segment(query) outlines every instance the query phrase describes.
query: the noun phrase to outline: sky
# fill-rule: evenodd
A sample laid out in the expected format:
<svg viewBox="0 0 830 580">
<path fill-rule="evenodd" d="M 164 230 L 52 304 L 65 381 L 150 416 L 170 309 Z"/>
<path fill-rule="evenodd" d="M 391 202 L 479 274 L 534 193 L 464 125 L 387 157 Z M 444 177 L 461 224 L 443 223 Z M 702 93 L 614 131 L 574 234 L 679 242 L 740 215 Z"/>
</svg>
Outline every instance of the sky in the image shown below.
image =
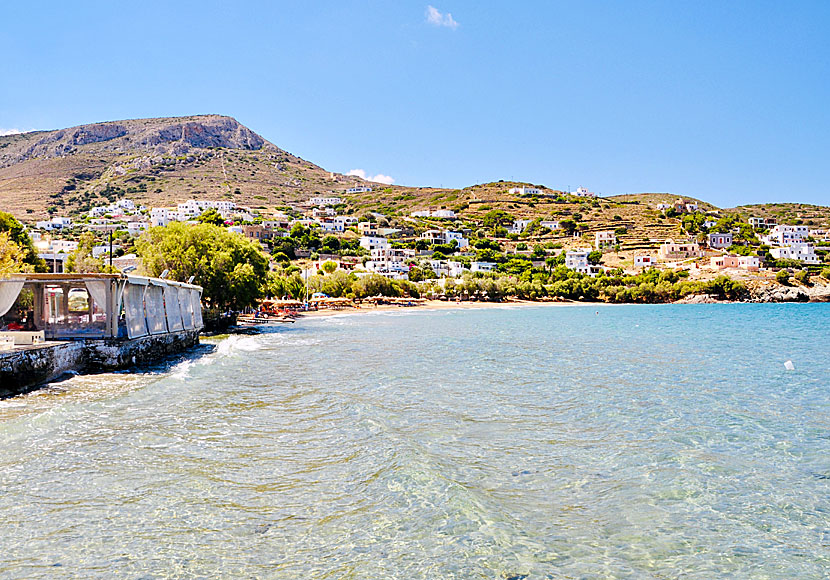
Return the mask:
<svg viewBox="0 0 830 580">
<path fill-rule="evenodd" d="M 43 1 L 35 3 L 10 0 L 4 4 L 0 38 L 0 132 L 63 128 L 97 121 L 213 113 L 232 116 L 278 146 L 330 170 L 411 186 L 461 187 L 503 179 L 573 190 L 582 185 L 603 195 L 642 192 L 668 192 L 702 199 L 723 207 L 752 203 L 792 201 L 830 205 L 830 1 L 554 1 L 497 2 L 484 0 L 263 2 L 247 1 Z"/>
</svg>

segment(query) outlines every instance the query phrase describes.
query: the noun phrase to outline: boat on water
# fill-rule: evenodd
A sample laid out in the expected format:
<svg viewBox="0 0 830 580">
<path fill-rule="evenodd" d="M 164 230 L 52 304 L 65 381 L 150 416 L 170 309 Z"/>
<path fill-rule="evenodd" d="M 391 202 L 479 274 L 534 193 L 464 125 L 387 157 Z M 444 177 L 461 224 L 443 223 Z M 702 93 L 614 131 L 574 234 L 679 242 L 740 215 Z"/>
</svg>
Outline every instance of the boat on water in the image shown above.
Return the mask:
<svg viewBox="0 0 830 580">
<path fill-rule="evenodd" d="M 203 324 L 201 302 L 202 288 L 195 285 L 155 278 L 122 274 L 13 274 L 0 280 L 0 398 L 25 392 L 68 372 L 91 372 L 121 369 L 158 360 L 197 345 Z"/>
</svg>

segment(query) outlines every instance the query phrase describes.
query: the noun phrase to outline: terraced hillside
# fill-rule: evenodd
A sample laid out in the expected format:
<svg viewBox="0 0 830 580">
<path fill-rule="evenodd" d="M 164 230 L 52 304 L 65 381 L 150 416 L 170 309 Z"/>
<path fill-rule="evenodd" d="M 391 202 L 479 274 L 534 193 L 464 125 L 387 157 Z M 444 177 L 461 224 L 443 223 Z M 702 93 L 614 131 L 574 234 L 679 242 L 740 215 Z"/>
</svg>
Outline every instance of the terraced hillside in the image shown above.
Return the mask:
<svg viewBox="0 0 830 580">
<path fill-rule="evenodd" d="M 622 252 L 654 248 L 659 241 L 681 235 L 679 220 L 665 216 L 655 208 L 659 202 L 673 203 L 678 194 L 650 193 L 593 199 L 576 198 L 536 183 L 542 195 L 516 196 L 508 190 L 523 183 L 502 181 L 475 185 L 461 189 L 423 188 L 372 184 L 373 192 L 350 194 L 344 192 L 355 183 L 369 184 L 358 178 L 330 172 L 276 146 L 228 116 L 206 115 L 198 116 L 105 122 L 52 131 L 43 131 L 0 137 L 0 208 L 30 222 L 51 215 L 78 215 L 92 207 L 126 197 L 149 206 L 167 206 L 193 198 L 235 201 L 267 215 L 288 208 L 298 208 L 312 196 L 336 194 L 347 199 L 346 212 L 359 215 L 373 212 L 383 214 L 391 225 L 414 225 L 408 217 L 412 211 L 427 209 L 453 209 L 466 227 L 474 228 L 489 211 L 502 210 L 519 219 L 573 220 L 586 237 L 603 228 L 617 230 Z M 780 222 L 830 226 L 830 208 L 800 204 L 772 204 L 723 209 L 695 199 L 702 211 L 778 217 Z M 430 220 L 418 220 L 417 227 L 430 226 Z M 581 240 L 562 240 L 570 244 L 586 244 Z M 554 232 L 550 238 L 562 238 Z"/>
</svg>

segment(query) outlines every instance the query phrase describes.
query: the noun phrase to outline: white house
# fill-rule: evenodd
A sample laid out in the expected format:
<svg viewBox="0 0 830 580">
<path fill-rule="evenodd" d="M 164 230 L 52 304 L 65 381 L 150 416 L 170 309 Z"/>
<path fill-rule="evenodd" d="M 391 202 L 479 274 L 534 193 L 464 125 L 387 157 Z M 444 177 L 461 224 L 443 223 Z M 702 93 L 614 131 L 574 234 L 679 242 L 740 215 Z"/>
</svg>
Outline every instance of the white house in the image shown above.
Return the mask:
<svg viewBox="0 0 830 580">
<path fill-rule="evenodd" d="M 71 218 L 65 217 L 55 217 L 50 220 L 46 221 L 40 221 L 36 222 L 36 227 L 41 229 L 50 230 L 58 230 L 66 228 L 71 227 L 72 223 Z"/>
<path fill-rule="evenodd" d="M 588 262 L 588 256 L 591 252 L 591 248 L 585 248 L 581 249 L 571 250 L 566 251 L 565 258 L 565 266 L 570 269 L 578 272 L 592 276 L 596 275 L 599 271 L 599 266 L 593 265 Z"/>
<path fill-rule="evenodd" d="M 335 220 L 331 218 L 324 218 L 316 220 L 322 231 L 331 233 L 332 232 L 342 233 L 344 230 L 344 224 Z"/>
<path fill-rule="evenodd" d="M 75 241 L 67 240 L 51 240 L 49 248 L 52 252 L 57 253 L 69 253 L 73 252 L 77 250 L 79 246 L 79 242 Z"/>
<path fill-rule="evenodd" d="M 430 244 L 450 244 L 454 240 L 457 242 L 459 250 L 469 246 L 469 242 L 468 239 L 464 238 L 462 233 L 436 229 L 432 229 L 424 232 L 419 236 L 422 239 L 429 241 Z"/>
<path fill-rule="evenodd" d="M 595 193 L 588 190 L 587 188 L 580 186 L 575 192 L 571 192 L 571 196 L 572 195 L 579 197 L 596 197 Z"/>
<path fill-rule="evenodd" d="M 136 235 L 142 231 L 146 230 L 150 227 L 150 223 L 137 221 L 135 222 L 127 222 L 127 231 L 131 234 Z"/>
<path fill-rule="evenodd" d="M 106 254 L 109 254 L 110 249 L 108 244 L 103 244 L 92 247 L 92 255 L 94 258 L 98 258 Z M 112 249 L 114 254 L 117 250 L 121 249 L 121 245 L 113 245 Z"/>
<path fill-rule="evenodd" d="M 347 193 L 352 194 L 363 193 L 367 193 L 372 191 L 372 187 L 368 186 L 361 186 L 355 185 L 355 186 L 346 190 Z"/>
<path fill-rule="evenodd" d="M 660 211 L 668 210 L 668 209 L 672 208 L 672 204 L 666 203 L 658 203 L 656 207 L 657 210 Z"/>
<path fill-rule="evenodd" d="M 754 228 L 765 228 L 772 227 L 777 225 L 777 218 L 750 217 L 747 222 Z"/>
<path fill-rule="evenodd" d="M 336 216 L 332 219 L 336 222 L 342 224 L 344 230 L 348 227 L 355 226 L 358 222 L 358 218 L 351 216 Z"/>
<path fill-rule="evenodd" d="M 641 255 L 639 256 L 635 256 L 634 261 L 634 266 L 640 268 L 645 268 L 654 267 L 656 264 L 656 260 L 653 256 L 649 255 Z"/>
<path fill-rule="evenodd" d="M 432 211 L 432 217 L 436 218 L 445 219 L 456 219 L 456 213 L 452 210 L 440 209 Z"/>
<path fill-rule="evenodd" d="M 507 227 L 508 233 L 515 234 L 521 234 L 525 230 L 532 220 L 522 219 L 514 220 L 511 226 Z"/>
<path fill-rule="evenodd" d="M 796 260 L 806 264 L 820 264 L 820 260 L 816 254 L 813 244 L 809 243 L 791 243 L 790 245 L 781 247 L 771 248 L 770 253 L 775 259 L 787 259 Z"/>
<path fill-rule="evenodd" d="M 167 208 L 159 207 L 153 207 L 150 211 L 151 224 L 155 227 L 166 227 L 169 223 L 178 219 L 178 211 Z"/>
<path fill-rule="evenodd" d="M 209 209 L 215 209 L 224 219 L 228 219 L 237 208 L 236 202 L 226 201 L 196 200 L 192 199 L 177 205 L 177 215 L 176 219 L 179 221 L 188 221 L 196 218 Z"/>
<path fill-rule="evenodd" d="M 388 239 L 384 237 L 374 236 L 367 236 L 365 235 L 361 237 L 359 242 L 360 246 L 370 251 L 377 249 L 384 249 L 389 248 L 389 243 Z"/>
<path fill-rule="evenodd" d="M 320 196 L 318 197 L 314 197 L 309 200 L 309 204 L 317 206 L 323 206 L 338 205 L 343 203 L 342 198 L 334 196 L 328 197 L 324 197 Z M 359 193 L 350 189 L 348 192 L 351 193 Z M 368 188 L 368 191 L 371 191 L 371 188 Z"/>
<path fill-rule="evenodd" d="M 312 218 L 328 217 L 332 217 L 336 215 L 336 211 L 332 207 L 328 206 L 318 207 L 313 208 L 312 213 Z"/>
<path fill-rule="evenodd" d="M 551 230 L 556 230 L 560 229 L 560 225 L 559 221 L 541 221 L 540 224 L 541 227 L 547 228 Z"/>
<path fill-rule="evenodd" d="M 606 231 L 599 231 L 595 233 L 595 249 L 601 249 L 606 247 L 613 246 L 617 244 L 617 239 L 614 231 L 610 230 Z"/>
<path fill-rule="evenodd" d="M 487 262 L 471 262 L 470 272 L 489 272 L 494 271 L 497 267 L 497 263 Z"/>
<path fill-rule="evenodd" d="M 809 230 L 808 226 L 799 225 L 795 226 L 787 225 L 775 225 L 766 236 L 762 236 L 761 240 L 765 243 L 770 245 L 789 246 L 793 244 L 803 243 L 809 234 Z"/>
<path fill-rule="evenodd" d="M 416 250 L 397 248 L 384 247 L 371 250 L 371 260 L 366 262 L 366 268 L 377 273 L 390 272 L 409 272 L 409 262 L 415 258 L 416 254 Z"/>
<path fill-rule="evenodd" d="M 541 190 L 537 188 L 525 186 L 515 187 L 510 189 L 508 193 L 515 195 L 541 195 Z"/>
<path fill-rule="evenodd" d="M 465 269 L 460 262 L 440 260 L 430 260 L 430 268 L 440 277 L 457 277 L 462 275 Z"/>
<path fill-rule="evenodd" d="M 428 217 L 443 219 L 456 219 L 457 216 L 453 210 L 440 209 L 438 210 L 418 210 L 411 213 L 409 217 L 419 217 L 430 218 Z"/>
</svg>

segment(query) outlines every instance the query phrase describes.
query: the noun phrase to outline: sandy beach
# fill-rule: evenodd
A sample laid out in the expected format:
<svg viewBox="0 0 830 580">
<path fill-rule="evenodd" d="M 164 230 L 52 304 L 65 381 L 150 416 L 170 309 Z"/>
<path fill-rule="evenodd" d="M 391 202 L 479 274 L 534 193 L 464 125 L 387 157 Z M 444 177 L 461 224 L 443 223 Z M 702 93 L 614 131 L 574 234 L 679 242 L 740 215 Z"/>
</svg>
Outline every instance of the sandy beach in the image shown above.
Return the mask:
<svg viewBox="0 0 830 580">
<path fill-rule="evenodd" d="M 563 306 L 577 303 L 572 301 L 540 301 L 510 300 L 502 302 L 483 302 L 427 300 L 427 301 L 417 303 L 413 306 L 387 305 L 367 305 L 337 309 L 325 309 L 302 312 L 301 318 L 311 318 L 333 316 L 343 314 L 360 314 L 377 312 L 450 310 L 470 310 L 492 308 L 541 306 Z"/>
</svg>

